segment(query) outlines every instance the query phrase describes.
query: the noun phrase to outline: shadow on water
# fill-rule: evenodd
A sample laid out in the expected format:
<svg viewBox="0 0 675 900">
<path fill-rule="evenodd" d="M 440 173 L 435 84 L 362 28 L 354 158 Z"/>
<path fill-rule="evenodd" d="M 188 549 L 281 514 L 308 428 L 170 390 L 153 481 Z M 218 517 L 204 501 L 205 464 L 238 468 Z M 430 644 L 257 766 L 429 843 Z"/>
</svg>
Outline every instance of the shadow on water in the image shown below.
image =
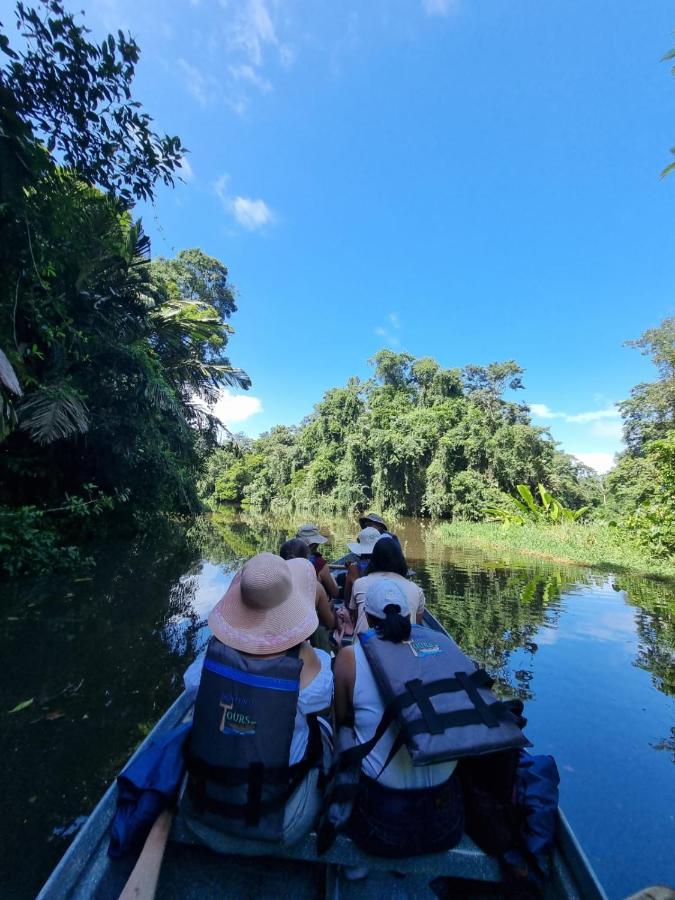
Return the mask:
<svg viewBox="0 0 675 900">
<path fill-rule="evenodd" d="M 4 676 L 0 693 L 1 738 L 0 785 L 5 813 L 0 844 L 0 879 L 3 897 L 33 897 L 77 829 L 132 750 L 180 690 L 182 673 L 206 639 L 205 619 L 243 559 L 262 550 L 276 551 L 299 524 L 221 516 L 185 527 L 166 524 L 142 540 L 99 548 L 97 566 L 90 580 L 16 581 L 3 585 L 0 631 Z M 623 575 L 616 577 L 528 560 L 519 565 L 481 551 L 466 552 L 437 545 L 429 528 L 417 521 L 400 521 L 395 526 L 431 608 L 465 651 L 494 675 L 499 693 L 523 697 L 553 751 L 570 772 L 584 765 L 574 758 L 575 709 L 567 709 L 550 719 L 548 710 L 556 691 L 574 683 L 574 672 L 587 657 L 608 667 L 619 713 L 630 718 L 639 703 L 654 718 L 650 738 L 624 750 L 628 759 L 639 751 L 645 779 L 664 778 L 660 761 L 675 760 L 675 730 L 665 725 L 675 692 L 675 600 L 667 584 Z M 574 775 L 563 779 L 570 787 L 564 803 L 589 834 L 581 834 L 612 896 L 620 896 L 618 875 L 593 843 L 597 829 L 576 807 Z M 341 557 L 357 529 L 353 521 L 320 522 L 332 542 L 325 547 L 328 559 Z M 634 740 L 631 734 L 616 732 L 613 743 Z M 8 715 L 19 702 L 33 699 L 30 707 Z M 648 673 L 644 684 L 631 676 L 631 671 Z M 617 787 L 626 773 L 610 773 Z M 624 692 L 632 705 L 621 713 Z"/>
<path fill-rule="evenodd" d="M 147 538 L 125 545 L 111 545 L 97 552 L 98 563 L 90 580 L 47 579 L 4 584 L 0 628 L 3 674 L 0 696 L 1 738 L 0 790 L 4 809 L 0 859 L 2 897 L 32 897 L 63 851 L 67 842 L 57 835 L 91 810 L 128 755 L 180 689 L 180 674 L 193 656 L 197 621 L 192 609 L 192 587 L 181 576 L 198 568 L 199 554 L 187 544 L 183 527 L 164 525 Z M 182 641 L 167 640 L 175 616 L 182 619 Z M 30 706 L 20 712 L 8 714 L 19 702 L 33 699 Z"/>
</svg>

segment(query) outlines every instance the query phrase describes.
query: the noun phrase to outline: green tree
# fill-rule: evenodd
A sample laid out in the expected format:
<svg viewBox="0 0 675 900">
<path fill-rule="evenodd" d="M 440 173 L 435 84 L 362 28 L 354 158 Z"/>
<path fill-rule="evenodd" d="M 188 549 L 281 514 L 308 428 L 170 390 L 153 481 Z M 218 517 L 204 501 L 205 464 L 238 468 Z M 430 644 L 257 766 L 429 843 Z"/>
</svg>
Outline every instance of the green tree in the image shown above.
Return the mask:
<svg viewBox="0 0 675 900">
<path fill-rule="evenodd" d="M 198 505 L 196 486 L 206 453 L 216 446 L 220 428 L 208 409 L 222 385 L 249 386 L 248 376 L 232 366 L 226 354 L 231 314 L 237 309 L 225 266 L 198 250 L 183 250 L 175 259 L 150 262 L 150 243 L 131 211 L 133 198 L 151 198 L 157 181 L 172 184 L 183 150 L 179 139 L 156 134 L 131 90 L 139 47 L 123 34 L 93 45 L 85 28 L 66 12 L 59 0 L 47 0 L 39 10 L 18 2 L 15 13 L 22 40 L 16 49 L 0 28 L 0 497 L 4 534 L 44 528 L 64 539 L 84 529 L 88 513 L 125 505 L 135 517 L 157 510 L 195 510 Z M 47 535 L 41 546 L 59 550 Z"/>
<path fill-rule="evenodd" d="M 16 25 L 23 41 L 13 48 L 7 33 L 0 33 L 0 104 L 10 111 L 6 117 L 15 119 L 11 132 L 22 131 L 24 141 L 33 135 L 55 153 L 64 166 L 76 172 L 87 182 L 98 186 L 128 203 L 134 199 L 151 199 L 157 180 L 172 185 L 185 150 L 177 137 L 159 134 L 152 129 L 152 119 L 132 97 L 132 85 L 141 50 L 133 39 L 119 31 L 116 37 L 109 35 L 99 44 L 89 41 L 87 29 L 66 11 L 61 0 L 42 0 L 39 9 L 18 2 L 15 9 Z"/>
<path fill-rule="evenodd" d="M 345 387 L 330 389 L 298 430 L 276 429 L 252 443 L 249 454 L 264 458 L 243 491 L 242 505 L 259 511 L 344 513 L 371 505 L 403 513 L 478 519 L 484 516 L 485 507 L 498 504 L 522 482 L 534 488 L 539 481 L 564 486 L 564 497 L 585 495 L 579 470 L 557 450 L 548 432 L 530 424 L 527 408 L 503 399 L 504 391 L 522 386 L 522 370 L 514 361 L 464 369 L 464 382 L 460 370 L 442 367 L 437 361 L 383 349 L 373 356 L 374 376 L 367 383 L 352 378 Z M 223 462 L 222 471 L 227 484 L 241 470 Z M 206 497 L 211 504 L 218 503 L 214 482 Z"/>
<path fill-rule="evenodd" d="M 651 441 L 663 438 L 675 427 L 675 317 L 668 317 L 658 327 L 647 330 L 636 340 L 627 342 L 629 346 L 639 349 L 642 354 L 651 356 L 659 377 L 655 382 L 641 383 L 632 389 L 630 398 L 619 404 L 624 420 L 624 438 L 631 454 L 641 454 L 645 445 Z"/>
</svg>

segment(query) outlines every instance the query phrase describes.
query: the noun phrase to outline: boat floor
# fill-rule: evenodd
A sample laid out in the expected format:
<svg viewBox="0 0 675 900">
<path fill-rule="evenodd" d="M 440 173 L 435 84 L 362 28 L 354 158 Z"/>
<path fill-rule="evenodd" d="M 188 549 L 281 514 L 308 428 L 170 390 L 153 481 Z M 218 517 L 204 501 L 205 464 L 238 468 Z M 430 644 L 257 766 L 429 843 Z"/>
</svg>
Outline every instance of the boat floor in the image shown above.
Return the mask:
<svg viewBox="0 0 675 900">
<path fill-rule="evenodd" d="M 274 857 L 252 857 L 221 855 L 201 846 L 170 842 L 162 867 L 156 896 L 158 900 L 207 900 L 211 898 L 250 900 L 272 897 L 276 900 L 322 900 L 329 897 L 344 900 L 372 900 L 375 896 L 393 900 L 415 900 L 423 898 L 466 898 L 470 900 L 499 900 L 504 896 L 503 885 L 453 878 L 437 878 L 438 892 L 432 891 L 429 874 L 409 872 L 404 874 L 396 871 L 396 861 L 391 861 L 392 870 L 372 867 L 367 876 L 358 880 L 348 880 L 343 866 Z M 114 862 L 107 860 L 105 876 L 91 893 L 85 891 L 76 895 L 93 900 L 117 900 L 133 865 L 133 861 Z M 545 897 L 559 897 L 558 891 L 547 891 Z"/>
</svg>

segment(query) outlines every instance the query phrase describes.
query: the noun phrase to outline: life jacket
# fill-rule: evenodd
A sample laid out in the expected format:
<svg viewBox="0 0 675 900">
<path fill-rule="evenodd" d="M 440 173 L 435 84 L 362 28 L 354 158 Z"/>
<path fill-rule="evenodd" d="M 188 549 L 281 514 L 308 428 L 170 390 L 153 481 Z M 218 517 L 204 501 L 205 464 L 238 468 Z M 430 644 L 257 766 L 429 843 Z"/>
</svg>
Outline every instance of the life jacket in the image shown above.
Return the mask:
<svg viewBox="0 0 675 900">
<path fill-rule="evenodd" d="M 384 767 L 406 745 L 414 767 L 507 750 L 515 750 L 531 745 L 519 726 L 517 713 L 523 711 L 520 701 L 498 701 L 489 689 L 494 682 L 485 670 L 479 669 L 446 634 L 424 626 L 412 625 L 410 640 L 397 644 L 381 639 L 374 630 L 358 634 L 359 639 L 384 701 L 384 711 L 373 737 L 364 743 L 359 743 L 353 728 L 343 725 L 336 737 L 336 751 L 331 769 L 324 807 L 317 834 L 319 854 L 325 852 L 331 845 L 337 832 L 344 828 L 350 817 L 354 801 L 360 790 L 361 763 L 395 721 L 400 727 Z"/>
<path fill-rule="evenodd" d="M 290 767 L 289 760 L 298 700 L 300 675 L 303 665 L 297 646 L 282 657 L 268 659 L 245 656 L 212 637 L 208 646 L 195 705 L 192 729 L 186 755 L 188 778 L 187 790 L 192 807 L 198 817 L 206 817 L 211 825 L 215 816 L 220 830 L 240 837 L 274 841 L 281 837 L 286 802 L 311 770 L 320 764 L 321 739 L 316 716 L 308 716 L 309 738 L 307 751 L 302 761 Z"/>
<path fill-rule="evenodd" d="M 497 700 L 490 689 L 494 682 L 485 670 L 479 669 L 448 635 L 424 626 L 412 625 L 410 640 L 398 644 L 379 638 L 374 630 L 359 634 L 359 640 L 382 695 L 385 707 L 382 719 L 372 740 L 376 742 L 393 721 L 400 725 L 399 738 L 392 749 L 392 757 L 404 743 L 415 766 L 423 765 L 529 746 L 507 702 Z"/>
<path fill-rule="evenodd" d="M 359 572 L 362 577 L 366 575 L 370 564 L 370 557 L 366 558 L 360 557 L 357 561 L 357 565 Z"/>
</svg>

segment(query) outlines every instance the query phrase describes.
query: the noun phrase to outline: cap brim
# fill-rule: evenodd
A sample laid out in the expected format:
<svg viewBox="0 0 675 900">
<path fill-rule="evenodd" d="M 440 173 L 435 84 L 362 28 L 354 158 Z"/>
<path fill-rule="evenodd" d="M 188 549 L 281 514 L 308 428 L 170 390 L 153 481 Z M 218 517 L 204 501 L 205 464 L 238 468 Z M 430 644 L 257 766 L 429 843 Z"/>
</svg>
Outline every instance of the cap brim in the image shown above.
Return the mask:
<svg viewBox="0 0 675 900">
<path fill-rule="evenodd" d="M 292 588 L 290 596 L 279 606 L 267 610 L 250 608 L 243 603 L 241 595 L 241 571 L 236 575 L 227 591 L 212 611 L 208 618 L 209 628 L 220 641 L 236 650 L 257 655 L 263 655 L 283 652 L 303 642 L 315 631 L 319 624 L 315 606 L 316 592 L 316 574 L 309 561 L 302 559 L 287 560 L 291 576 Z"/>
</svg>

